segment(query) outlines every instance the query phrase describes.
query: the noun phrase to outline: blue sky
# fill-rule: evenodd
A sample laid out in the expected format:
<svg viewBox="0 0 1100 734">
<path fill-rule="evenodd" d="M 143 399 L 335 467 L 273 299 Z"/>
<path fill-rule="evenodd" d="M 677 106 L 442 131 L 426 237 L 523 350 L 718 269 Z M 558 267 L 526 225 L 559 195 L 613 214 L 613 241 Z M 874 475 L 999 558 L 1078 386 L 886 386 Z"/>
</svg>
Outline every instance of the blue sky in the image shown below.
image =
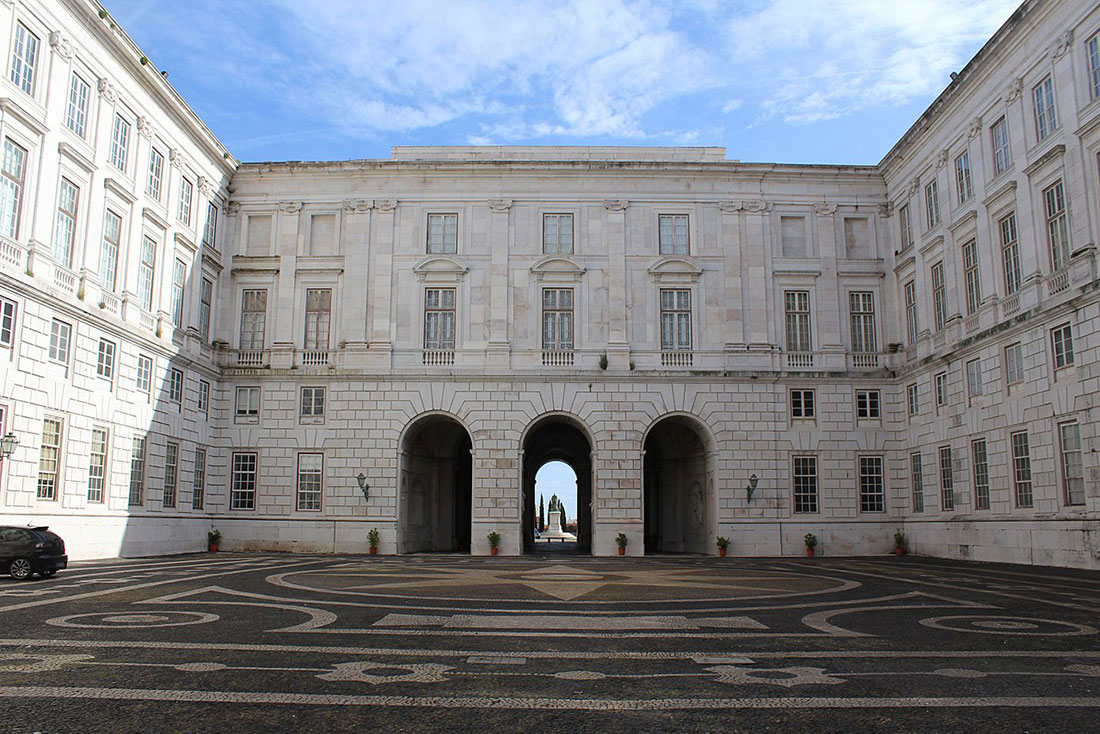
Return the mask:
<svg viewBox="0 0 1100 734">
<path fill-rule="evenodd" d="M 564 502 L 567 515 L 569 519 L 575 519 L 578 513 L 577 498 L 576 475 L 569 465 L 559 461 L 551 461 L 542 466 L 536 474 L 535 499 L 537 516 L 539 498 L 541 494 L 547 509 L 551 498 L 555 494 Z"/>
<path fill-rule="evenodd" d="M 244 161 L 388 158 L 390 145 L 725 145 L 729 157 L 748 161 L 875 164 L 1019 4 L 1017 0 L 602 0 L 407 0 L 403 2 L 278 0 L 102 0 L 107 9 L 235 156 Z"/>
</svg>

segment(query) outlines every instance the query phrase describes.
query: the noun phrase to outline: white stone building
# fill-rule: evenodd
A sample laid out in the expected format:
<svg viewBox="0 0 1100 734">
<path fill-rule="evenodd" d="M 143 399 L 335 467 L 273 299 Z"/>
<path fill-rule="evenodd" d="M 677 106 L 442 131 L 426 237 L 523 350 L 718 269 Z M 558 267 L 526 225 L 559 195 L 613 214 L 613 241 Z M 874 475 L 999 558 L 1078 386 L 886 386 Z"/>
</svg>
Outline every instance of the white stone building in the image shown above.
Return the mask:
<svg viewBox="0 0 1100 734">
<path fill-rule="evenodd" d="M 1095 452 L 1100 320 L 1095 244 L 1100 223 L 1100 11 L 1074 2 L 1026 2 L 877 167 L 738 163 L 718 148 L 394 148 L 390 160 L 238 164 L 95 2 L 0 2 L 11 41 L 0 91 L 0 133 L 5 147 L 0 196 L 0 425 L 22 442 L 0 469 L 0 522 L 49 523 L 65 537 L 74 558 L 197 551 L 216 525 L 226 548 L 358 552 L 378 527 L 384 552 L 488 551 L 487 533 L 500 532 L 505 555 L 531 548 L 535 473 L 547 460 L 566 460 L 578 475 L 580 542 L 594 554 L 613 554 L 619 532 L 630 538 L 628 553 L 713 552 L 715 535 L 727 536 L 732 555 L 800 555 L 808 531 L 829 555 L 887 552 L 898 528 L 921 555 L 1100 567 L 1100 463 Z"/>
</svg>

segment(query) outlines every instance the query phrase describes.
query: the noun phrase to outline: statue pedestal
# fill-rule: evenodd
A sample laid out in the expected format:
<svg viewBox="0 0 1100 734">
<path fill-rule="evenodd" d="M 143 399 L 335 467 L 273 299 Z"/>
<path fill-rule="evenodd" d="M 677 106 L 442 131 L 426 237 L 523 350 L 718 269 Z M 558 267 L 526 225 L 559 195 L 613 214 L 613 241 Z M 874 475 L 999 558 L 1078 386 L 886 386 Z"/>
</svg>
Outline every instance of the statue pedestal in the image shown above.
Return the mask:
<svg viewBox="0 0 1100 734">
<path fill-rule="evenodd" d="M 540 535 L 540 539 L 550 541 L 554 540 L 569 541 L 576 541 L 576 535 L 563 531 L 561 525 L 560 512 L 555 510 L 548 513 L 548 530 Z"/>
</svg>

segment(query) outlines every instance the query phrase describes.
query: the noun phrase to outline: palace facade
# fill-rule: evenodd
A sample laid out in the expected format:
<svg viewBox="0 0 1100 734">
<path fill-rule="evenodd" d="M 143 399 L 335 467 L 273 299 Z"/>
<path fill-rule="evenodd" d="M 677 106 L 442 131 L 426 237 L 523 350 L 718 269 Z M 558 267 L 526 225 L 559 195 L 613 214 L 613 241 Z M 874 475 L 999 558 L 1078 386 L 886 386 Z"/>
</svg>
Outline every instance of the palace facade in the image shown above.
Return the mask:
<svg viewBox="0 0 1100 734">
<path fill-rule="evenodd" d="M 578 475 L 578 534 L 582 550 L 606 556 L 623 532 L 631 555 L 665 552 L 714 553 L 716 536 L 729 537 L 731 555 L 800 555 L 808 532 L 826 555 L 887 553 L 899 528 L 919 555 L 1100 568 L 1100 465 L 1095 402 L 1100 391 L 1100 298 L 1095 245 L 1100 224 L 1100 9 L 1057 0 L 1026 1 L 877 166 L 791 165 L 732 161 L 721 148 L 395 147 L 389 160 L 241 164 L 225 149 L 100 6 L 90 0 L 0 2 L 10 41 L 0 93 L 0 426 L 21 442 L 0 467 L 0 522 L 49 524 L 65 538 L 73 558 L 195 552 L 217 526 L 227 549 L 362 553 L 368 529 L 380 530 L 382 552 L 488 552 L 487 533 L 500 532 L 504 555 L 532 549 L 536 471 L 549 460 L 566 461 Z"/>
</svg>

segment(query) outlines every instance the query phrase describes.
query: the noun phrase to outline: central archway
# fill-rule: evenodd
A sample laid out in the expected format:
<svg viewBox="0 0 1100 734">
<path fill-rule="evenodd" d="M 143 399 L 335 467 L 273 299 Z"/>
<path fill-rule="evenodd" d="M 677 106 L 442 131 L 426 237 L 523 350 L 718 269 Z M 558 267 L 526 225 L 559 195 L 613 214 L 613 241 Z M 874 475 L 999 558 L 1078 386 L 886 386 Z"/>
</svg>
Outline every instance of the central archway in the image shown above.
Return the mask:
<svg viewBox="0 0 1100 734">
<path fill-rule="evenodd" d="M 446 415 L 428 415 L 419 419 L 409 426 L 402 441 L 400 453 L 399 516 L 399 553 L 409 553 L 428 551 L 469 552 L 471 536 L 472 441 L 465 427 L 455 419 Z"/>
<path fill-rule="evenodd" d="M 646 553 L 674 552 L 687 553 L 709 553 L 713 547 L 716 530 L 716 506 L 709 434 L 697 420 L 684 415 L 670 415 L 656 422 L 651 428 L 643 443 L 644 543 Z"/>
<path fill-rule="evenodd" d="M 587 434 L 573 418 L 562 415 L 550 415 L 539 419 L 527 431 L 523 441 L 522 481 L 523 491 L 522 534 L 525 552 L 532 552 L 534 548 L 534 529 L 537 507 L 535 492 L 535 476 L 539 469 L 550 461 L 561 461 L 568 465 L 576 475 L 577 489 L 576 511 L 577 521 L 577 551 L 584 553 L 591 553 L 592 451 L 592 446 Z"/>
</svg>

